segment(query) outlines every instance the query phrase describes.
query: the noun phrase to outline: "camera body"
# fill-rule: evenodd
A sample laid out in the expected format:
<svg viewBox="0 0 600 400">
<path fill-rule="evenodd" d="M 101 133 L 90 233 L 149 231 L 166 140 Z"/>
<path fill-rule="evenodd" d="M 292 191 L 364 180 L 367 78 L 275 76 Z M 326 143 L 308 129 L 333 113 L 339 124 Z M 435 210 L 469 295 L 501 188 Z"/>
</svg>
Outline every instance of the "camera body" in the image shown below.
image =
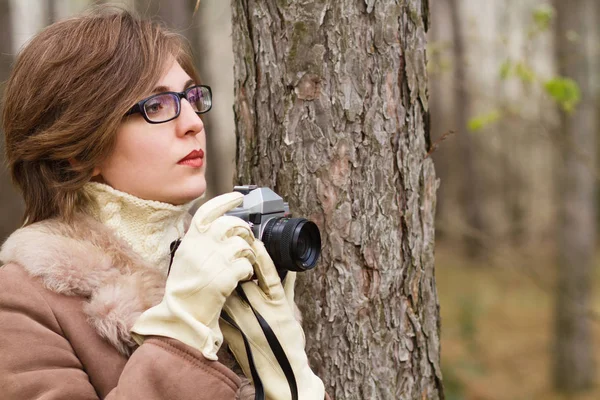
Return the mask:
<svg viewBox="0 0 600 400">
<path fill-rule="evenodd" d="M 235 186 L 233 190 L 244 194 L 243 204 L 227 213 L 226 215 L 239 217 L 248 223 L 256 238 L 262 240 L 277 269 L 281 271 L 305 271 L 315 267 L 321 251 L 321 241 L 319 229 L 314 223 L 303 218 L 292 218 L 288 203 L 271 189 L 264 187 L 259 188 L 255 185 Z"/>
<path fill-rule="evenodd" d="M 244 194 L 244 197 L 242 206 L 228 212 L 227 215 L 238 217 L 248 222 L 255 237 L 261 239 L 267 222 L 273 218 L 291 218 L 288 202 L 284 202 L 283 198 L 278 195 L 272 190 L 266 187 L 260 188 L 255 185 L 245 185 L 243 186 L 235 186 L 234 191 Z"/>
</svg>

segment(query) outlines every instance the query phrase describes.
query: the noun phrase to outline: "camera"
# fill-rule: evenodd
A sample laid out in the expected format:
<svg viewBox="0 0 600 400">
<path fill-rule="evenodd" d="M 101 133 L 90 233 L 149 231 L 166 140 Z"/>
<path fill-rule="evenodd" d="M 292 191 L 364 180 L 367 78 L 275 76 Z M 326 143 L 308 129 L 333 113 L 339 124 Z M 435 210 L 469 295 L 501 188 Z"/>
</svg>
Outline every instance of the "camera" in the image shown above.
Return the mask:
<svg viewBox="0 0 600 400">
<path fill-rule="evenodd" d="M 226 215 L 239 217 L 248 223 L 256 238 L 261 239 L 280 274 L 284 271 L 295 271 L 299 272 L 309 270 L 315 267 L 321 252 L 321 241 L 320 232 L 316 224 L 304 218 L 292 218 L 288 203 L 271 189 L 264 187 L 259 188 L 255 185 L 247 185 L 243 186 L 235 186 L 233 190 L 244 194 L 243 205 L 230 211 Z"/>
</svg>

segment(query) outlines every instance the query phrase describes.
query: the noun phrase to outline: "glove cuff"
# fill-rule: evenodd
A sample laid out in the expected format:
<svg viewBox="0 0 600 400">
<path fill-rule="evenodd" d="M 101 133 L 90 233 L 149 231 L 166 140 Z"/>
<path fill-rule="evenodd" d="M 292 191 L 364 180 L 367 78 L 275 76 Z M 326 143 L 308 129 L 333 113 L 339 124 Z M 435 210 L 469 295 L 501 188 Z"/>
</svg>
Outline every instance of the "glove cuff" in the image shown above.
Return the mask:
<svg viewBox="0 0 600 400">
<path fill-rule="evenodd" d="M 223 336 L 218 326 L 211 328 L 193 318 L 191 315 L 178 315 L 175 319 L 172 313 L 163 313 L 161 309 L 164 304 L 163 302 L 143 313 L 135 323 L 131 330 L 132 338 L 139 344 L 143 343 L 146 336 L 162 336 L 175 339 L 200 351 L 208 360 L 218 360 L 217 353 L 223 342 Z"/>
</svg>

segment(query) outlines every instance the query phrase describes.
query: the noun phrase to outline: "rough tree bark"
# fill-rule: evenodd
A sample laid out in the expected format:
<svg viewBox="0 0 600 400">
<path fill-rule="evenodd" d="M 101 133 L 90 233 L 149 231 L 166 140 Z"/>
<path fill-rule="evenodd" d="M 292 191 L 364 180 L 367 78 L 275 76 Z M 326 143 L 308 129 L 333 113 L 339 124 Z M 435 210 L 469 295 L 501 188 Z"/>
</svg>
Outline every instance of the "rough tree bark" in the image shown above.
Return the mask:
<svg viewBox="0 0 600 400">
<path fill-rule="evenodd" d="M 316 270 L 301 274 L 296 298 L 304 314 L 308 353 L 315 370 L 334 399 L 443 399 L 439 347 L 440 321 L 434 274 L 434 216 L 437 182 L 432 161 L 426 157 L 429 148 L 428 103 L 425 48 L 429 9 L 428 0 L 384 1 L 327 0 L 304 2 L 280 0 L 233 0 L 233 26 L 236 128 L 238 137 L 237 182 L 269 186 L 289 201 L 293 215 L 308 217 L 320 226 L 323 242 L 322 258 Z"/>
<path fill-rule="evenodd" d="M 560 74 L 575 79 L 581 90 L 581 101 L 572 114 L 561 113 L 561 128 L 565 140 L 558 170 L 561 175 L 557 187 L 560 201 L 559 232 L 559 267 L 555 322 L 556 326 L 554 372 L 554 382 L 557 389 L 570 392 L 588 388 L 593 384 L 595 375 L 594 354 L 592 347 L 593 340 L 589 315 L 591 300 L 591 286 L 593 273 L 596 238 L 596 134 L 596 104 L 595 81 L 592 77 L 592 33 L 595 25 L 592 0 L 574 0 L 567 3 L 557 0 L 555 6 L 557 10 L 556 47 Z"/>
</svg>

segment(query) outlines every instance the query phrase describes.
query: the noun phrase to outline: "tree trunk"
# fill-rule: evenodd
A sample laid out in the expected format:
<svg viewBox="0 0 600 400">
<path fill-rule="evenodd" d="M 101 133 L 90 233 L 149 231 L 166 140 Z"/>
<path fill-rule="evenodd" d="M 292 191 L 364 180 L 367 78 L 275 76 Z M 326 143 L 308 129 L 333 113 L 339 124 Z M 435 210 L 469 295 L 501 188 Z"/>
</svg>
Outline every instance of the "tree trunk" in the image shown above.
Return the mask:
<svg viewBox="0 0 600 400">
<path fill-rule="evenodd" d="M 166 24 L 169 28 L 190 38 L 192 37 L 190 28 L 193 9 L 194 9 L 189 0 L 173 0 L 167 3 L 159 0 L 135 0 L 135 7 L 138 13 L 148 18 L 158 19 Z"/>
<path fill-rule="evenodd" d="M 448 0 L 452 29 L 454 63 L 453 69 L 454 75 L 454 99 L 458 130 L 458 139 L 461 152 L 460 164 L 462 170 L 460 203 L 462 204 L 468 229 L 464 236 L 467 253 L 471 258 L 482 258 L 484 249 L 483 236 L 485 232 L 482 212 L 481 189 L 480 178 L 476 170 L 475 161 L 475 145 L 467 128 L 469 111 L 471 102 L 470 93 L 467 86 L 469 81 L 466 77 L 467 62 L 465 52 L 465 42 L 463 38 L 459 4 L 458 0 Z"/>
<path fill-rule="evenodd" d="M 556 388 L 563 391 L 572 392 L 590 387 L 593 383 L 595 375 L 590 321 L 589 317 L 594 249 L 596 241 L 596 204 L 595 200 L 596 180 L 596 126 L 594 81 L 592 77 L 590 44 L 595 40 L 590 33 L 594 28 L 593 0 L 575 0 L 568 2 L 557 0 L 555 4 L 557 11 L 557 54 L 560 73 L 575 80 L 581 89 L 581 101 L 572 114 L 563 113 L 561 124 L 565 142 L 562 152 L 562 165 L 558 170 L 562 173 L 558 188 L 561 205 L 559 223 L 559 267 L 556 309 L 556 345 L 554 369 L 554 380 Z"/>
<path fill-rule="evenodd" d="M 46 22 L 47 24 L 51 24 L 56 21 L 57 21 L 57 7 L 56 0 L 47 0 L 46 3 Z"/>
<path fill-rule="evenodd" d="M 445 97 L 446 92 L 445 88 L 449 86 L 441 67 L 445 54 L 441 49 L 446 40 L 444 29 L 448 24 L 446 16 L 447 4 L 439 1 L 431 3 L 431 26 L 428 33 L 428 42 L 439 49 L 429 54 L 429 63 L 434 65 L 435 72 L 429 76 L 429 110 L 431 115 L 430 122 L 430 134 L 433 141 L 439 140 L 446 133 L 455 129 L 452 121 L 454 102 Z M 441 229 L 439 224 L 451 209 L 448 200 L 452 200 L 452 194 L 448 182 L 452 181 L 451 169 L 453 165 L 452 161 L 453 147 L 451 141 L 445 141 L 432 155 L 436 168 L 437 175 L 441 183 L 437 191 L 436 226 L 436 238 L 438 242 L 448 238 L 447 230 Z"/>
<path fill-rule="evenodd" d="M 434 216 L 437 182 L 432 160 L 425 157 L 429 148 L 428 103 L 425 46 L 429 12 L 428 0 L 386 1 L 327 0 L 310 2 L 235 0 L 233 4 L 233 26 L 236 128 L 238 137 L 237 182 L 269 186 L 289 201 L 293 214 L 314 220 L 321 229 L 323 244 L 322 259 L 315 270 L 300 274 L 296 300 L 303 311 L 308 355 L 317 374 L 323 379 L 333 399 L 443 399 L 439 346 L 440 321 L 434 274 Z"/>
<path fill-rule="evenodd" d="M 197 35 L 199 39 L 194 47 L 198 60 L 197 64 L 202 81 L 211 87 L 214 99 L 213 109 L 204 116 L 207 144 L 207 168 L 206 172 L 207 186 L 207 192 L 204 198 L 209 199 L 217 195 L 231 191 L 234 183 L 235 165 L 235 149 L 236 145 L 234 115 L 232 107 L 233 99 L 233 59 L 231 37 L 231 3 L 226 1 L 205 1 L 200 2 L 197 19 L 198 23 Z M 190 0 L 194 5 L 197 0 Z"/>
<path fill-rule="evenodd" d="M 231 109 L 233 79 L 231 47 L 226 44 L 230 42 L 230 5 L 225 3 L 201 1 L 197 14 L 192 15 L 198 0 L 179 0 L 168 2 L 157 0 L 136 0 L 136 10 L 143 15 L 163 21 L 172 29 L 186 36 L 192 46 L 196 65 L 203 83 L 211 86 L 214 98 L 214 105 L 210 112 L 202 116 L 207 138 L 207 168 L 206 172 L 207 186 L 206 195 L 202 198 L 206 200 L 233 189 L 235 148 L 233 113 Z"/>
</svg>

